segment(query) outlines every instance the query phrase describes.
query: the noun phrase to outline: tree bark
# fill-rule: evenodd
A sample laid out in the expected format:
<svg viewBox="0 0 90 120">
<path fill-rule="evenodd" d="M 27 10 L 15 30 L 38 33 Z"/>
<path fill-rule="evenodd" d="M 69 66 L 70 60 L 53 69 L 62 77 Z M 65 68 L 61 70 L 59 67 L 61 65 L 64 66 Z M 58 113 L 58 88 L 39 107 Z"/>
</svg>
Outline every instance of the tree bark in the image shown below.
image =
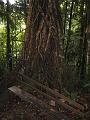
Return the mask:
<svg viewBox="0 0 90 120">
<path fill-rule="evenodd" d="M 60 89 L 61 85 L 61 79 L 62 67 L 63 59 L 62 42 L 61 37 L 63 33 L 62 24 L 61 14 L 59 10 L 60 9 L 58 5 L 58 0 L 32 0 L 30 1 L 28 17 L 27 22 L 27 26 L 25 38 L 25 42 L 23 50 L 23 58 L 24 62 L 22 66 L 25 74 L 26 74 L 34 78 L 35 79 L 37 79 L 41 82 L 45 84 L 47 82 L 50 87 L 54 87 L 59 86 Z"/>
<path fill-rule="evenodd" d="M 66 0 L 65 5 L 65 9 L 64 22 L 64 36 L 63 41 L 63 45 L 64 47 L 65 35 L 66 31 L 66 27 L 67 15 L 67 7 L 68 5 Z"/>
<path fill-rule="evenodd" d="M 7 23 L 7 54 L 6 52 L 7 58 L 7 66 L 10 71 L 12 70 L 12 57 L 11 50 L 10 37 L 10 19 L 9 15 L 10 11 L 9 4 L 9 0 L 7 0 L 7 13 L 6 17 Z"/>
<path fill-rule="evenodd" d="M 87 69 L 88 75 L 88 82 L 90 79 L 90 0 L 86 0 L 86 4 L 87 12 L 86 10 L 87 14 L 87 26 L 86 31 L 88 42 L 88 52 L 87 55 L 88 53 L 87 58 L 88 56 L 87 61 L 87 65 L 88 71 Z"/>
<path fill-rule="evenodd" d="M 67 64 L 68 62 L 68 49 L 70 40 L 71 32 L 72 19 L 73 11 L 74 1 L 72 1 L 70 13 L 69 25 L 68 34 L 66 47 L 65 52 L 65 60 Z"/>
<path fill-rule="evenodd" d="M 80 36 L 81 38 L 79 44 L 79 52 L 78 67 L 79 79 L 78 83 L 79 81 L 78 85 L 79 89 L 83 89 L 82 88 L 85 82 L 86 78 L 86 71 L 87 57 L 87 37 L 85 31 L 87 24 L 86 20 L 87 21 L 86 15 L 87 17 L 87 14 L 84 14 L 84 9 L 85 1 L 83 0 L 81 1 L 81 5 L 80 12 L 81 10 L 80 14 L 81 13 L 80 17 L 81 17 L 80 23 L 81 21 L 81 27 L 80 31 L 81 29 L 80 33 L 81 32 Z"/>
</svg>

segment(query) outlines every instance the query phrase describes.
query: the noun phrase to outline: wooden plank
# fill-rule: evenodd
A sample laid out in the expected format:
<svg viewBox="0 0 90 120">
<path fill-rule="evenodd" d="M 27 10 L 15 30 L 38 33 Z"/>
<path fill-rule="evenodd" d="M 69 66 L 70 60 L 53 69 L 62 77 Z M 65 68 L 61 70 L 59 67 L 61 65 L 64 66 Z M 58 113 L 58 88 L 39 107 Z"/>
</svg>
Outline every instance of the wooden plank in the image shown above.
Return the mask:
<svg viewBox="0 0 90 120">
<path fill-rule="evenodd" d="M 82 111 L 86 110 L 85 109 L 84 106 L 72 100 L 67 97 L 65 97 L 65 96 L 61 94 L 56 91 L 55 90 L 55 94 L 59 97 L 63 99 L 67 102 L 69 102 L 67 103 L 73 107 L 80 109 Z"/>
<path fill-rule="evenodd" d="M 42 84 L 37 82 L 38 81 L 32 80 L 28 77 L 27 76 L 22 74 L 23 73 L 19 73 L 19 75 L 20 75 L 26 79 L 29 81 L 27 82 L 31 82 L 42 88 L 51 93 L 56 97 L 63 99 L 67 102 L 68 102 L 68 104 L 83 111 L 84 111 L 85 107 L 84 109 L 84 106 L 72 100 L 57 92 Z"/>
<path fill-rule="evenodd" d="M 32 94 L 28 93 L 25 91 L 15 86 L 8 88 L 8 90 L 13 92 L 14 94 L 18 96 L 23 100 L 27 102 L 31 102 L 31 101 L 35 104 L 39 106 L 37 107 L 44 109 L 44 112 L 46 109 L 48 116 L 54 120 L 58 120 L 62 119 L 67 120 L 71 120 L 69 119 L 68 118 L 68 117 L 64 115 L 65 114 L 59 112 L 59 115 L 57 115 L 58 111 L 53 111 L 49 110 L 52 108 L 44 102 L 38 99 L 34 96 Z M 55 119 L 53 119 L 53 118 L 54 118 Z"/>
<path fill-rule="evenodd" d="M 44 96 L 49 100 L 53 100 L 57 103 L 56 104 L 60 105 L 64 108 L 68 110 L 73 111 L 73 113 L 79 115 L 80 117 L 84 117 L 85 115 L 85 113 L 81 112 L 81 111 L 70 106 L 61 100 L 55 98 L 50 96 L 50 95 L 47 94 L 43 92 L 38 89 L 31 86 L 33 90 L 34 89 L 35 90 L 40 94 Z M 26 84 L 26 83 L 25 82 L 25 84 Z"/>
<path fill-rule="evenodd" d="M 63 102 L 60 100 L 58 100 L 58 103 L 64 107 L 64 108 L 73 112 L 73 113 L 78 115 L 83 118 L 85 115 L 86 114 L 82 112 L 78 109 L 76 109 Z"/>
</svg>

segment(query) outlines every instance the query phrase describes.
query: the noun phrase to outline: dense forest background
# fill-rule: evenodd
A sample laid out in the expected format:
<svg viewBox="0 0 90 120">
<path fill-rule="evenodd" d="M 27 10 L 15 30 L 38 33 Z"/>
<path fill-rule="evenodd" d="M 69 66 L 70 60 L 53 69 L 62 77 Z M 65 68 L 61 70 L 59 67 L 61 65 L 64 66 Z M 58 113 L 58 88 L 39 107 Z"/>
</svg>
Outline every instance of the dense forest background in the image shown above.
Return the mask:
<svg viewBox="0 0 90 120">
<path fill-rule="evenodd" d="M 63 73 L 64 77 L 62 77 L 63 85 L 63 91 L 64 89 L 67 94 L 67 91 L 72 92 L 80 90 L 83 88 L 88 89 L 90 89 L 90 0 L 60 0 L 59 4 L 59 8 L 61 13 L 63 25 L 62 26 L 63 35 L 61 36 L 63 52 L 63 57 L 62 55 L 64 65 L 63 68 L 64 68 Z M 24 45 L 25 33 L 25 32 L 27 20 L 29 0 L 16 0 L 15 4 L 10 4 L 9 0 L 7 0 L 7 3 L 5 3 L 1 0 L 0 1 L 0 86 L 4 82 L 3 79 L 7 73 L 13 69 L 14 69 L 15 65 L 17 64 L 21 54 L 23 43 Z"/>
</svg>

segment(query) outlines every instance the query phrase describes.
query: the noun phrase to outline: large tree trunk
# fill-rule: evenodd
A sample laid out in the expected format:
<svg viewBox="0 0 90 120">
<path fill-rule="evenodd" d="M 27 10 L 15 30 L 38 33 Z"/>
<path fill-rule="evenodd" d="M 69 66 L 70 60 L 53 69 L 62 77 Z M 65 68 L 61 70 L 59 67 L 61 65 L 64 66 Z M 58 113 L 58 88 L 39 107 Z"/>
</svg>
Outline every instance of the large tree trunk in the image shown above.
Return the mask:
<svg viewBox="0 0 90 120">
<path fill-rule="evenodd" d="M 87 26 L 86 31 L 88 42 L 88 47 L 87 60 L 87 64 L 88 72 L 87 70 L 88 74 L 88 81 L 90 81 L 90 0 L 88 0 L 86 1 L 87 15 Z"/>
<path fill-rule="evenodd" d="M 27 27 L 25 37 L 25 42 L 23 50 L 23 64 L 21 69 L 23 68 L 24 73 L 35 79 L 37 79 L 41 82 L 45 84 L 46 83 L 51 87 L 56 87 L 59 83 L 59 87 L 60 89 L 61 80 L 60 82 L 61 77 L 62 67 L 63 58 L 62 49 L 62 42 L 61 37 L 63 33 L 62 26 L 62 22 L 60 10 L 58 2 L 58 0 L 31 0 L 30 3 L 29 8 L 29 12 L 27 20 Z M 54 85 L 56 86 L 53 86 Z"/>
<path fill-rule="evenodd" d="M 81 27 L 81 37 L 84 38 L 79 41 L 81 41 L 80 46 L 81 44 L 81 50 L 82 54 L 81 52 L 82 57 L 81 55 L 81 60 L 80 73 L 80 80 L 82 85 L 83 85 L 86 79 L 86 71 L 87 57 L 87 48 L 88 46 L 87 41 L 87 37 L 85 31 L 87 24 L 87 14 L 84 15 L 84 12 L 82 12 L 82 16 Z M 84 0 L 82 2 L 82 8 L 83 6 L 82 10 L 84 10 L 84 6 L 85 4 Z M 83 25 L 83 23 L 84 23 L 84 24 Z"/>
<path fill-rule="evenodd" d="M 84 26 L 83 22 L 84 24 L 83 16 L 84 12 L 83 14 L 84 8 L 84 1 L 85 0 L 81 1 L 80 14 L 80 20 L 81 24 L 80 28 L 81 26 L 80 31 L 80 36 L 81 38 L 79 42 L 79 55 L 78 62 L 77 66 L 78 64 L 78 69 L 77 69 L 79 77 L 79 81 L 81 81 L 82 77 L 81 79 L 82 71 L 81 73 L 82 69 L 82 65 L 83 53 L 83 44 L 84 30 Z"/>
<path fill-rule="evenodd" d="M 87 14 L 85 14 L 84 10 L 85 2 L 84 0 L 81 0 L 81 5 L 80 12 L 81 10 L 80 14 L 81 20 L 80 19 L 81 25 L 81 29 L 80 33 L 81 31 L 80 38 L 81 36 L 79 43 L 79 52 L 78 67 L 79 79 L 78 83 L 77 87 L 78 85 L 79 90 L 81 90 L 85 82 L 86 78 L 86 71 L 87 57 L 87 46 L 88 48 L 87 43 L 87 39 L 85 31 L 87 24 L 86 20 L 87 21 L 86 15 L 87 16 Z"/>
</svg>

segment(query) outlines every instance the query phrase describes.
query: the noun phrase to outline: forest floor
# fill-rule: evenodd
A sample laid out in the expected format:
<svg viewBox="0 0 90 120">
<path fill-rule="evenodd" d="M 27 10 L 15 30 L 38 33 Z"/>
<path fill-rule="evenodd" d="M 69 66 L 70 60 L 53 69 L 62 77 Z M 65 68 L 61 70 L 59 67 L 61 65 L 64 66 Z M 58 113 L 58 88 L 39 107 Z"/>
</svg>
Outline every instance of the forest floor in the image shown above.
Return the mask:
<svg viewBox="0 0 90 120">
<path fill-rule="evenodd" d="M 48 120 L 49 119 L 50 120 L 49 116 L 47 116 L 47 114 L 41 111 L 43 110 L 41 109 L 37 106 L 32 103 L 33 102 L 29 103 L 29 104 L 23 101 L 19 100 L 19 98 L 13 98 L 12 101 L 9 101 L 8 104 L 7 104 L 2 107 L 4 108 L 0 110 L 0 120 Z M 59 120 L 65 120 L 63 118 Z M 53 119 L 51 118 L 51 120 L 55 120 Z M 59 119 L 54 119 L 57 120 Z"/>
<path fill-rule="evenodd" d="M 47 119 L 51 120 L 81 120 L 83 119 L 73 118 L 71 119 L 71 115 L 67 112 L 66 111 L 67 115 L 65 114 L 67 117 L 68 115 L 67 119 L 64 119 L 62 116 L 61 119 L 54 119 L 56 118 L 52 119 L 52 118 L 50 119 L 50 116 L 46 116 L 48 115 L 44 112 L 43 112 L 41 108 L 34 104 L 33 103 L 33 102 L 28 103 L 24 101 L 22 101 L 19 97 L 12 95 L 10 96 L 12 96 L 8 101 L 7 99 L 7 104 L 4 104 L 3 107 L 0 108 L 0 120 L 49 120 Z"/>
<path fill-rule="evenodd" d="M 4 105 L 2 112 L 0 114 L 0 120 L 39 120 L 39 119 L 38 115 L 37 115 L 40 109 L 38 110 L 39 109 L 35 106 L 32 105 L 34 104 L 28 104 L 23 101 L 18 101 L 15 99 L 14 98 L 12 102 L 8 102 L 8 104 L 6 105 Z"/>
<path fill-rule="evenodd" d="M 2 104 L 3 102 L 2 106 L 0 103 L 1 108 L 0 106 L 0 120 L 82 120 L 82 118 L 79 117 L 71 113 L 74 113 L 69 111 L 68 111 L 64 109 L 60 109 L 59 113 L 58 111 L 59 114 L 58 114 L 52 110 L 55 110 L 53 109 L 51 110 L 50 108 L 50 111 L 46 110 L 46 106 L 44 110 L 44 107 L 41 107 L 40 108 L 40 104 L 41 104 L 41 106 L 43 105 L 43 103 L 38 104 L 37 105 L 38 101 L 37 101 L 36 102 L 31 100 L 30 102 L 25 101 L 21 99 L 21 98 L 14 94 L 10 91 L 7 92 L 3 94 L 2 94 L 1 98 L 5 97 L 4 98 L 5 100 L 2 99 Z M 35 98 L 34 101 L 35 99 L 37 100 L 38 96 L 39 97 L 41 101 L 41 98 L 43 102 L 46 103 L 48 102 L 41 96 L 39 95 L 41 94 L 36 95 L 36 93 L 32 94 L 36 97 Z M 83 119 L 85 120 L 90 120 L 88 119 Z M 24 92 L 23 95 L 25 98 Z"/>
</svg>

